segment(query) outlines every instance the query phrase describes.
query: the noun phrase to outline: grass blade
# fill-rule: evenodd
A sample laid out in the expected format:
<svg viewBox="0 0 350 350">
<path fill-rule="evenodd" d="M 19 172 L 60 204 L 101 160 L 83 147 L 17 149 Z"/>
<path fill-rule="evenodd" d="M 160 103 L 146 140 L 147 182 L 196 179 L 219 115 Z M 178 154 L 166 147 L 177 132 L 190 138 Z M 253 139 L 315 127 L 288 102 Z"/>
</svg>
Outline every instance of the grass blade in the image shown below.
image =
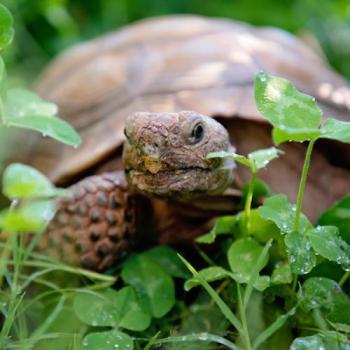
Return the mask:
<svg viewBox="0 0 350 350">
<path fill-rule="evenodd" d="M 293 308 L 286 313 L 286 314 L 282 315 L 276 319 L 276 320 L 257 337 L 253 345 L 252 350 L 254 350 L 258 349 L 260 345 L 264 343 L 268 338 L 284 325 L 284 324 L 288 319 L 290 317 L 295 313 L 297 307 L 293 307 Z"/>
<path fill-rule="evenodd" d="M 197 279 L 203 287 L 213 299 L 224 315 L 229 321 L 237 330 L 240 334 L 243 334 L 243 330 L 241 322 L 239 320 L 230 309 L 227 305 L 211 286 L 204 280 L 190 263 L 180 255 L 179 256 L 179 257 L 183 262 L 185 265 L 193 275 L 193 277 Z"/>
</svg>

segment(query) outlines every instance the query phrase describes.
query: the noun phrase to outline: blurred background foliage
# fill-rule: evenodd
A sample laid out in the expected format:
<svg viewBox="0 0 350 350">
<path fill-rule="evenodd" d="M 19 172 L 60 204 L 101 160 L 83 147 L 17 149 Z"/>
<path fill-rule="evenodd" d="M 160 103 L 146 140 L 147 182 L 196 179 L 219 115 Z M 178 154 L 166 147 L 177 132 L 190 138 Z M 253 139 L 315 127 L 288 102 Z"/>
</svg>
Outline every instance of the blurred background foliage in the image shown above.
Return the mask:
<svg viewBox="0 0 350 350">
<path fill-rule="evenodd" d="M 11 10 L 15 17 L 16 29 L 16 38 L 15 43 L 6 53 L 5 58 L 11 70 L 10 76 L 16 77 L 17 83 L 30 82 L 37 77 L 43 66 L 53 57 L 72 44 L 86 40 L 130 23 L 147 17 L 171 14 L 196 14 L 236 19 L 257 25 L 266 25 L 279 27 L 299 35 L 316 38 L 319 42 L 331 64 L 350 80 L 350 0 L 200 0 L 2 0 L 1 2 Z"/>
</svg>

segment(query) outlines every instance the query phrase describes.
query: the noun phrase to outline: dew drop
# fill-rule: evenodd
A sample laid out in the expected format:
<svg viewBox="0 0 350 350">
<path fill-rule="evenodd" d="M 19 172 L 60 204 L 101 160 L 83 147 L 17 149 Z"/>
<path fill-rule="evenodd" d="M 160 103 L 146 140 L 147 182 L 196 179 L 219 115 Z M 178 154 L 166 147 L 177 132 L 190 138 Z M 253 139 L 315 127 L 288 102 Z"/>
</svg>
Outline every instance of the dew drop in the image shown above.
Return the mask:
<svg viewBox="0 0 350 350">
<path fill-rule="evenodd" d="M 208 340 L 208 334 L 206 333 L 201 333 L 200 335 L 199 333 L 198 339 L 204 341 Z"/>
</svg>

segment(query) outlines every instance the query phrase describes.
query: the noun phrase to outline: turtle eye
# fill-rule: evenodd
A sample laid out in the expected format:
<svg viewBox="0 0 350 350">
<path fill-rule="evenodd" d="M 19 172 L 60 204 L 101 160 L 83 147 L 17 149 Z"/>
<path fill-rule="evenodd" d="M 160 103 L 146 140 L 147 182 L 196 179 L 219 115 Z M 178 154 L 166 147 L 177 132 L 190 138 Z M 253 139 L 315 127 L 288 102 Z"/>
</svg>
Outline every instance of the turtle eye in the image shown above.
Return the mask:
<svg viewBox="0 0 350 350">
<path fill-rule="evenodd" d="M 197 123 L 193 128 L 188 138 L 190 143 L 193 144 L 200 142 L 202 140 L 204 133 L 204 127 L 201 123 Z"/>
</svg>

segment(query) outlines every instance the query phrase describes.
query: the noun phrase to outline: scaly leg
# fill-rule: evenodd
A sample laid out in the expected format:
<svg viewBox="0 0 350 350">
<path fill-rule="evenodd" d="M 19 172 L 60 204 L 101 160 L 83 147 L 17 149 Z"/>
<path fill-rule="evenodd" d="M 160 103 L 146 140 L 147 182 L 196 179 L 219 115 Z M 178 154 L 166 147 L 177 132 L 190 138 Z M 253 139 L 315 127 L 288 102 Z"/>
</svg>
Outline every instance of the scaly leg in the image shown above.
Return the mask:
<svg viewBox="0 0 350 350">
<path fill-rule="evenodd" d="M 112 265 L 126 253 L 130 245 L 134 241 L 136 230 L 136 218 L 135 199 L 128 195 L 127 185 L 123 172 L 112 172 L 85 178 L 68 189 L 70 196 L 59 201 L 58 211 L 39 242 L 39 249 L 61 260 L 93 270 L 102 270 Z"/>
</svg>

